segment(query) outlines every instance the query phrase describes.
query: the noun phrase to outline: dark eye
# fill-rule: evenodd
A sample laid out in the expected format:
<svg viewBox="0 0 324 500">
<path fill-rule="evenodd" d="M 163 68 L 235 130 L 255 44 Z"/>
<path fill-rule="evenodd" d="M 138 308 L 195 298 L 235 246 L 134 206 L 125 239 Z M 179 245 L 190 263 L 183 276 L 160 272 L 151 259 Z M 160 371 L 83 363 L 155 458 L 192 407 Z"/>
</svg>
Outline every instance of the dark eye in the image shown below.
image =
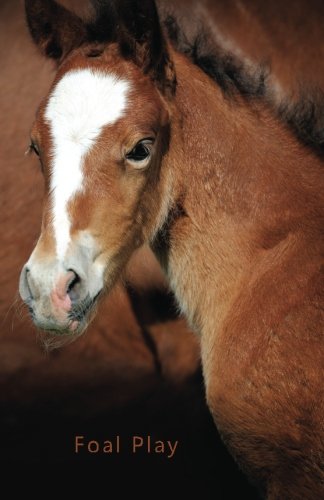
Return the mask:
<svg viewBox="0 0 324 500">
<path fill-rule="evenodd" d="M 38 147 L 35 143 L 36 142 L 31 141 L 29 148 L 30 151 L 35 153 L 38 156 L 40 156 L 40 153 Z"/>
<path fill-rule="evenodd" d="M 141 162 L 145 162 L 150 158 L 152 149 L 153 141 L 152 139 L 145 139 L 143 140 L 138 142 L 134 148 L 129 152 L 126 155 L 126 159 L 132 162 L 141 163 Z"/>
</svg>

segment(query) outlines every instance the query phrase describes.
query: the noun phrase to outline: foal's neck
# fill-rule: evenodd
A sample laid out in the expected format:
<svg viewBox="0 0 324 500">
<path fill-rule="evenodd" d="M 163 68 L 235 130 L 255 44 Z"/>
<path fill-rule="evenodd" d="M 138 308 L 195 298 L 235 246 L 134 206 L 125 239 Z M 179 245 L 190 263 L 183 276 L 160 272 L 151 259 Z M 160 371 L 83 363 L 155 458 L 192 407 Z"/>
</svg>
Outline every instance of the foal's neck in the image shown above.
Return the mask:
<svg viewBox="0 0 324 500">
<path fill-rule="evenodd" d="M 295 176 L 303 179 L 310 163 L 316 161 L 268 111 L 255 103 L 251 106 L 238 97 L 231 101 L 226 99 L 216 85 L 197 68 L 187 63 L 180 55 L 176 64 L 178 81 L 176 104 L 173 119 L 172 146 L 163 168 L 168 168 L 172 179 L 173 207 L 166 222 L 155 243 L 155 250 L 160 257 L 181 307 L 193 327 L 202 334 L 217 331 L 244 285 L 246 277 L 265 256 L 269 261 L 269 254 L 275 258 L 289 248 L 295 219 L 305 215 L 305 208 L 316 194 L 315 186 L 305 190 Z"/>
</svg>

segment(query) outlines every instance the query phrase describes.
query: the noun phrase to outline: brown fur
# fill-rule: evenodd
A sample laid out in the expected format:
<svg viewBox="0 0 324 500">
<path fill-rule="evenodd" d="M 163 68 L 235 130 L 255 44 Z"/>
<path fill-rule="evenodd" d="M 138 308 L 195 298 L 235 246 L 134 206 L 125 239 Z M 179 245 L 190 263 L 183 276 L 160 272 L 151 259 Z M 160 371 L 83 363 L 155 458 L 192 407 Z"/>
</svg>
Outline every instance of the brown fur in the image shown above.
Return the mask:
<svg viewBox="0 0 324 500">
<path fill-rule="evenodd" d="M 114 207 L 110 227 L 100 238 L 102 248 L 115 252 L 115 271 L 106 277 L 109 285 L 141 241 L 149 241 L 162 263 L 181 307 L 193 328 L 199 332 L 207 397 L 216 424 L 229 448 L 242 467 L 268 498 L 321 498 L 324 494 L 323 439 L 324 396 L 323 391 L 323 224 L 324 190 L 323 163 L 311 149 L 306 148 L 265 102 L 247 101 L 238 95 L 234 102 L 227 99 L 219 87 L 196 66 L 169 46 L 168 55 L 173 62 L 177 79 L 177 90 L 174 98 L 163 94 L 148 75 L 141 72 L 137 61 L 122 59 L 115 45 L 108 45 L 97 61 L 91 62 L 85 58 L 86 45 L 75 50 L 59 71 L 58 78 L 70 67 L 102 64 L 131 80 L 134 87 L 134 102 L 128 114 L 102 138 L 95 162 L 105 168 L 105 186 L 109 186 L 109 198 L 95 203 L 89 191 L 81 206 L 87 209 L 89 227 L 100 228 L 109 203 L 113 200 Z M 126 164 L 122 173 L 117 168 L 115 145 L 121 147 L 128 132 L 138 125 L 142 136 L 145 128 L 158 130 L 155 155 L 149 168 L 142 172 L 131 171 Z M 41 116 L 37 134 L 45 137 Z M 137 121 L 138 108 L 148 111 L 142 113 L 143 123 Z M 74 215 L 76 220 L 80 212 L 76 205 Z"/>
<path fill-rule="evenodd" d="M 57 409 L 67 394 L 71 403 L 68 411 L 65 403 L 60 411 L 67 419 L 69 410 L 73 412 L 78 422 L 86 412 L 109 415 L 142 395 L 146 398 L 163 380 L 179 386 L 193 376 L 199 365 L 199 354 L 196 340 L 190 333 L 183 319 L 176 318 L 153 297 L 156 292 L 161 302 L 168 293 L 164 277 L 151 251 L 147 248 L 138 250 L 128 264 L 123 283 L 118 284 L 116 291 L 103 300 L 99 314 L 88 329 L 88 333 L 73 346 L 45 355 L 35 338 L 35 328 L 18 300 L 17 284 L 21 266 L 37 241 L 40 229 L 44 184 L 38 161 L 33 155 L 25 155 L 29 142 L 29 133 L 37 105 L 49 89 L 54 75 L 52 64 L 41 57 L 30 40 L 21 2 L 9 0 L 0 4 L 0 45 L 2 70 L 0 76 L 0 114 L 7 119 L 0 136 L 1 164 L 0 194 L 2 209 L 0 214 L 2 230 L 0 252 L 1 268 L 0 287 L 0 381 L 1 405 L 14 423 L 13 428 L 2 412 L 1 419 L 2 434 L 10 437 L 10 447 L 5 451 L 5 444 L 0 454 L 0 462 L 7 461 L 6 451 L 16 461 L 25 460 L 20 454 L 22 445 L 26 451 L 26 462 L 37 460 L 38 440 L 47 441 L 49 424 L 44 419 L 37 420 L 41 435 L 36 436 L 24 419 L 29 419 L 33 410 L 41 412 L 46 406 Z M 138 304 L 133 305 L 126 281 L 138 296 Z M 24 444 L 18 445 L 16 439 L 20 431 L 14 431 L 22 422 L 23 428 L 21 439 Z M 45 338 L 46 342 L 53 342 L 53 337 Z M 50 442 L 47 449 L 51 458 Z M 63 417 L 62 432 L 66 423 Z"/>
<path fill-rule="evenodd" d="M 168 271 L 172 285 L 193 326 L 201 333 L 201 344 L 208 401 L 218 427 L 231 450 L 247 473 L 263 486 L 269 498 L 303 498 L 311 493 L 320 499 L 323 492 L 323 425 L 324 397 L 322 385 L 324 352 L 322 339 L 323 325 L 323 164 L 307 150 L 261 106 L 251 110 L 244 105 L 232 107 L 213 89 L 213 99 L 208 99 L 211 85 L 202 76 L 176 66 L 179 84 L 178 103 L 190 103 L 190 113 L 182 107 L 182 138 L 191 138 L 177 150 L 187 151 L 183 160 L 175 153 L 178 176 L 178 193 L 186 216 L 176 221 L 169 230 L 172 245 L 168 257 Z M 206 144 L 209 129 L 215 132 L 215 144 Z M 197 96 L 205 95 L 200 102 Z M 187 83 L 181 88 L 181 80 Z"/>
</svg>

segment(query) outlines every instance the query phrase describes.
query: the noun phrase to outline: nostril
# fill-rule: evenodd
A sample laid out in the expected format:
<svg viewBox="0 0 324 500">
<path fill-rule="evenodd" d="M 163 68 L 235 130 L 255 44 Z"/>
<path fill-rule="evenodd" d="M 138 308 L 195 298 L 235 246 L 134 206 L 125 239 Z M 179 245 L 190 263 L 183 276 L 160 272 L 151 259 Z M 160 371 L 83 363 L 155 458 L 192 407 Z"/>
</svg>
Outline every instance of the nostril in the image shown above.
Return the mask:
<svg viewBox="0 0 324 500">
<path fill-rule="evenodd" d="M 31 290 L 30 283 L 29 284 L 30 271 L 28 267 L 24 267 L 21 274 L 19 286 L 19 289 L 21 297 L 24 302 L 30 302 L 33 298 L 33 294 Z"/>
<path fill-rule="evenodd" d="M 29 280 L 30 272 L 29 268 L 26 268 L 25 272 L 25 276 L 26 288 L 28 292 L 29 296 L 29 299 L 33 299 L 33 295 L 30 287 Z"/>
<path fill-rule="evenodd" d="M 72 270 L 68 270 L 73 273 L 74 276 L 72 278 L 68 283 L 66 292 L 67 294 L 70 298 L 72 302 L 74 302 L 78 300 L 80 296 L 81 284 L 81 279 L 78 274 L 74 271 Z"/>
</svg>

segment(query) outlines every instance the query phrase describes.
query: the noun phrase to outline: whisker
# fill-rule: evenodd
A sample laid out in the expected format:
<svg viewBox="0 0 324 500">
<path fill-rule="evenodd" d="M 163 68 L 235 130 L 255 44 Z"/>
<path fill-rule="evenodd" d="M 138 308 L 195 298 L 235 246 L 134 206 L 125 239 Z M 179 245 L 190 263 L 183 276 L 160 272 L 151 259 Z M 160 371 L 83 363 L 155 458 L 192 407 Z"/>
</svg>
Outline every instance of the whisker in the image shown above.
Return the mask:
<svg viewBox="0 0 324 500">
<path fill-rule="evenodd" d="M 9 315 L 12 310 L 14 311 L 13 318 L 14 318 L 17 313 L 18 308 L 22 306 L 23 304 L 21 300 L 18 292 L 16 292 L 15 296 L 7 311 L 4 316 L 0 326 L 1 332 L 2 330 L 4 325 L 7 320 Z"/>
<path fill-rule="evenodd" d="M 69 313 L 69 319 L 73 321 L 73 320 L 82 321 L 86 315 L 93 306 L 100 294 L 100 291 L 96 296 L 90 299 L 89 296 L 84 299 L 77 304 L 74 305 Z"/>
</svg>

